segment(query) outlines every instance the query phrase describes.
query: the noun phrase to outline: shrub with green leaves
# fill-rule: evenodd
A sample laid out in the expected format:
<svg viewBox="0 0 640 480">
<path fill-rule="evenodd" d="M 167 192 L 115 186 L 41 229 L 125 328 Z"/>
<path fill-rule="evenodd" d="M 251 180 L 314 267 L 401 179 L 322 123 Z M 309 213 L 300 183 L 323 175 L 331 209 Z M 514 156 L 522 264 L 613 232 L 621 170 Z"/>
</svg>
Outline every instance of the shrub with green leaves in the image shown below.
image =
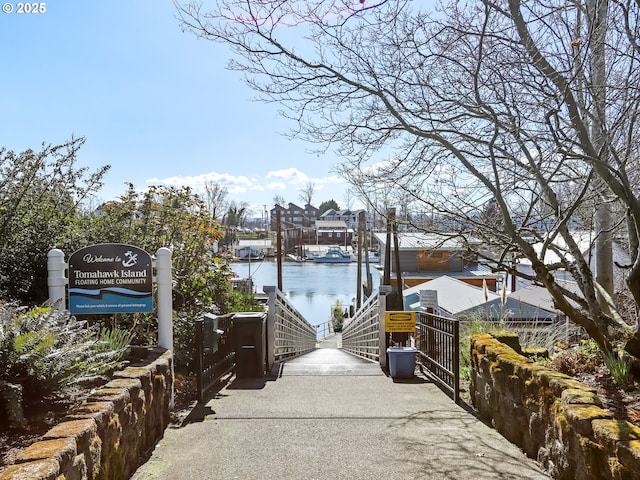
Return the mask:
<svg viewBox="0 0 640 480">
<path fill-rule="evenodd" d="M 81 203 L 88 200 L 100 190 L 103 178 L 110 167 L 105 166 L 92 173 L 85 167 L 78 166 L 78 155 L 85 138 L 74 138 L 60 145 L 43 144 L 41 148 L 17 153 L 0 146 L 0 299 L 13 301 L 23 305 L 39 305 L 47 301 L 47 253 L 52 247 L 70 251 L 77 238 L 82 238 L 86 230 L 80 222 Z"/>
<path fill-rule="evenodd" d="M 70 393 L 84 383 L 105 379 L 107 374 L 114 370 L 129 351 L 129 336 L 124 332 L 98 331 L 88 328 L 86 322 L 78 320 L 67 311 L 60 311 L 54 308 L 28 308 L 5 304 L 0 306 L 0 379 L 10 384 L 18 384 L 22 386 L 24 395 L 44 395 L 59 391 Z"/>
</svg>

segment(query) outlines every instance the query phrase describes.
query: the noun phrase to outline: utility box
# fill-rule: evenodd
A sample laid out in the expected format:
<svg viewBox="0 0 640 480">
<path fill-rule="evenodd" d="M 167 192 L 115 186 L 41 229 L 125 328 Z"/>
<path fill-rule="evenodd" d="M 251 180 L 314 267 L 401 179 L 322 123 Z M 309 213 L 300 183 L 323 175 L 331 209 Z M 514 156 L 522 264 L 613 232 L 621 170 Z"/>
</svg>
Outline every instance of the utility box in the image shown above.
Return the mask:
<svg viewBox="0 0 640 480">
<path fill-rule="evenodd" d="M 202 344 L 206 353 L 214 354 L 218 351 L 220 339 L 225 332 L 219 328 L 218 316 L 207 312 L 204 316 L 204 325 L 202 330 L 203 338 Z"/>
<path fill-rule="evenodd" d="M 387 351 L 389 359 L 389 368 L 391 377 L 395 379 L 398 378 L 411 378 L 414 376 L 415 364 L 416 364 L 415 359 L 417 349 L 412 347 L 389 347 Z"/>
<path fill-rule="evenodd" d="M 233 318 L 233 331 L 236 362 L 236 377 L 241 378 L 261 377 L 264 376 L 266 352 L 265 346 L 266 342 L 266 324 L 267 314 L 259 312 L 245 312 L 243 313 L 237 313 Z"/>
</svg>

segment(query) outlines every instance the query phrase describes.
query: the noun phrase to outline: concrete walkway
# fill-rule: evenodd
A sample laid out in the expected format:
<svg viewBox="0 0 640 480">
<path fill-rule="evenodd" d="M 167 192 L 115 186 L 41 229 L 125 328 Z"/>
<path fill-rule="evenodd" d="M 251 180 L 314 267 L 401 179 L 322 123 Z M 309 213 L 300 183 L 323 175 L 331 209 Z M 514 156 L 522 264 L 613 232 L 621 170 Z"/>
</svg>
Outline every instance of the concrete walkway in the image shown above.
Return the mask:
<svg viewBox="0 0 640 480">
<path fill-rule="evenodd" d="M 323 348 L 274 368 L 272 375 L 261 379 L 235 379 L 204 405 L 198 405 L 191 413 L 182 427 L 168 429 L 149 460 L 137 470 L 132 480 L 184 479 L 195 480 L 259 479 L 263 480 L 314 479 L 432 479 L 550 479 L 514 446 L 463 408 L 455 404 L 435 386 L 423 378 L 394 381 L 383 373 L 378 366 L 334 348 Z M 340 343 L 338 336 L 322 346 L 334 347 Z"/>
</svg>

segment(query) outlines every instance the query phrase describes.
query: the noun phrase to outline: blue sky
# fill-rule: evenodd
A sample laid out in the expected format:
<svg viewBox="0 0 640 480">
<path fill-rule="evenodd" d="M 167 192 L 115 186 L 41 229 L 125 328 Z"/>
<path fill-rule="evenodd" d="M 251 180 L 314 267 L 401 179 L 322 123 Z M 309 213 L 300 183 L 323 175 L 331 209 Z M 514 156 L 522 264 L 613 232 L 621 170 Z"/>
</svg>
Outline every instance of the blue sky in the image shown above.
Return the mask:
<svg viewBox="0 0 640 480">
<path fill-rule="evenodd" d="M 0 144 L 11 150 L 39 149 L 42 143 L 61 144 L 74 135 L 87 137 L 79 156 L 78 165 L 92 167 L 112 165 L 99 199 L 105 201 L 125 193 L 125 182 L 132 182 L 139 191 L 152 184 L 189 185 L 198 190 L 205 180 L 217 181 L 229 188 L 228 200 L 247 201 L 258 217 L 264 205 L 272 206 L 274 195 L 280 195 L 287 201 L 301 204 L 298 191 L 310 181 L 316 185 L 314 205 L 333 198 L 344 208 L 346 186 L 330 172 L 339 159 L 331 153 L 319 156 L 309 153 L 312 146 L 301 141 L 293 141 L 281 135 L 294 126 L 277 115 L 278 106 L 251 101 L 255 94 L 243 83 L 239 74 L 224 69 L 231 54 L 225 46 L 202 40 L 181 31 L 171 0 L 111 0 L 105 1 L 53 0 L 45 3 L 47 12 L 38 14 L 19 14 L 15 12 L 16 2 L 9 2 L 14 8 L 14 13 L 0 13 L 1 116 L 0 123 Z"/>
</svg>

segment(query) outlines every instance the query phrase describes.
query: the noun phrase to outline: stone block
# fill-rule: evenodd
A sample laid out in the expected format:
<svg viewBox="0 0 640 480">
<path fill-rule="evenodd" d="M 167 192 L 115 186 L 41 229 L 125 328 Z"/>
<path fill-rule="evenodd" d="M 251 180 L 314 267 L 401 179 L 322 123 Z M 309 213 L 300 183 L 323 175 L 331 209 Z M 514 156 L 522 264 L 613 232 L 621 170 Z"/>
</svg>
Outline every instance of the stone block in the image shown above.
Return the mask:
<svg viewBox="0 0 640 480">
<path fill-rule="evenodd" d="M 640 472 L 640 440 L 619 441 L 617 448 L 617 456 L 620 463 L 637 473 Z"/>
<path fill-rule="evenodd" d="M 68 420 L 91 419 L 96 423 L 98 429 L 102 429 L 107 424 L 114 412 L 114 406 L 112 402 L 90 402 L 79 406 L 69 413 L 66 418 Z"/>
<path fill-rule="evenodd" d="M 581 388 L 568 388 L 562 391 L 561 398 L 563 405 L 592 405 L 602 407 L 603 405 L 601 399 L 597 396 L 595 392 L 590 389 L 586 390 Z"/>
<path fill-rule="evenodd" d="M 142 383 L 140 379 L 134 378 L 116 378 L 107 383 L 103 388 L 124 389 L 128 390 L 131 398 L 137 397 L 139 392 L 142 388 Z"/>
<path fill-rule="evenodd" d="M 593 435 L 592 421 L 596 420 L 609 419 L 612 415 L 602 408 L 595 405 L 573 405 L 569 404 L 564 409 L 564 415 L 572 429 L 580 435 L 589 436 Z"/>
<path fill-rule="evenodd" d="M 114 373 L 115 378 L 131 379 L 135 379 L 141 382 L 141 388 L 146 392 L 150 392 L 152 389 L 152 376 L 153 372 L 152 369 L 144 367 L 128 367 L 123 370 Z"/>
<path fill-rule="evenodd" d="M 97 432 L 97 424 L 91 419 L 81 419 L 79 420 L 74 420 L 66 421 L 55 426 L 46 433 L 43 437 L 45 439 L 51 439 L 69 437 L 74 437 L 78 447 L 78 451 L 83 451 L 88 447 Z"/>
<path fill-rule="evenodd" d="M 128 390 L 124 388 L 100 388 L 91 395 L 89 396 L 88 401 L 93 402 L 102 402 L 109 401 L 114 404 L 114 410 L 117 412 L 121 411 L 130 400 L 130 394 Z"/>
<path fill-rule="evenodd" d="M 491 333 L 491 336 L 498 342 L 511 348 L 514 352 L 521 353 L 522 351 L 520 343 L 518 334 L 514 332 L 502 331 Z"/>
<path fill-rule="evenodd" d="M 640 428 L 626 421 L 610 419 L 597 419 L 593 421 L 593 432 L 596 439 L 602 444 L 608 446 L 613 452 L 620 442 L 627 441 L 640 440 Z"/>
<path fill-rule="evenodd" d="M 16 463 L 25 463 L 48 459 L 54 459 L 57 463 L 62 471 L 68 469 L 73 463 L 74 458 L 77 454 L 77 445 L 74 437 L 72 437 L 38 441 L 32 444 L 17 455 Z"/>
<path fill-rule="evenodd" d="M 0 473 L 0 480 L 56 480 L 60 472 L 60 467 L 57 461 L 52 458 L 26 463 L 11 465 L 7 467 L 4 471 Z"/>
</svg>

